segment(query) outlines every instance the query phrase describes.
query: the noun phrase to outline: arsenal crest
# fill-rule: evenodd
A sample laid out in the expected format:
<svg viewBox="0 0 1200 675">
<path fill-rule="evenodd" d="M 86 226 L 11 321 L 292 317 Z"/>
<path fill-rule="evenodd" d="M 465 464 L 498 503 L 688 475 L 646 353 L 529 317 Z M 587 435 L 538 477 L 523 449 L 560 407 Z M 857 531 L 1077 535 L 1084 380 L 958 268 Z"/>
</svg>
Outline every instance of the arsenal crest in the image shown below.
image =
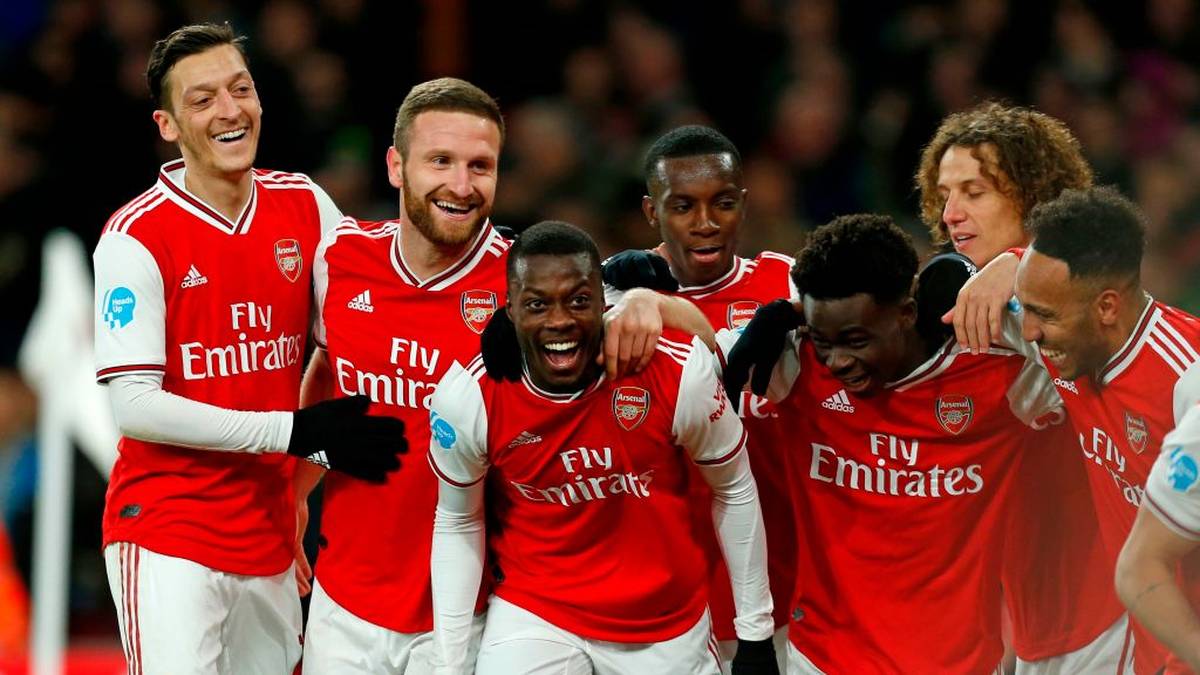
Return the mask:
<svg viewBox="0 0 1200 675">
<path fill-rule="evenodd" d="M 1132 415 L 1127 410 L 1125 413 L 1125 423 L 1127 438 L 1132 448 L 1136 454 L 1142 454 L 1146 448 L 1148 436 L 1148 430 L 1144 418 Z"/>
<path fill-rule="evenodd" d="M 494 292 L 483 290 L 473 289 L 461 293 L 461 315 L 466 325 L 473 331 L 478 334 L 482 333 L 491 316 L 496 310 L 498 305 L 496 296 Z"/>
<path fill-rule="evenodd" d="M 738 330 L 744 327 L 753 317 L 755 313 L 760 306 L 760 303 L 753 301 L 739 301 L 728 304 L 727 312 L 727 324 L 729 329 L 734 330 Z"/>
<path fill-rule="evenodd" d="M 298 241 L 294 239 L 281 239 L 275 243 L 274 248 L 275 259 L 282 274 L 287 280 L 294 283 L 298 280 L 301 274 L 303 263 L 303 259 Z"/>
<path fill-rule="evenodd" d="M 973 414 L 973 402 L 969 396 L 952 394 L 939 397 L 936 403 L 936 414 L 938 421 L 944 430 L 952 434 L 957 435 L 964 431 L 971 421 Z"/>
<path fill-rule="evenodd" d="M 627 431 L 631 431 L 640 425 L 647 416 L 650 405 L 650 395 L 648 391 L 642 388 L 629 386 L 622 386 L 615 390 L 613 396 L 613 411 L 617 422 Z"/>
</svg>

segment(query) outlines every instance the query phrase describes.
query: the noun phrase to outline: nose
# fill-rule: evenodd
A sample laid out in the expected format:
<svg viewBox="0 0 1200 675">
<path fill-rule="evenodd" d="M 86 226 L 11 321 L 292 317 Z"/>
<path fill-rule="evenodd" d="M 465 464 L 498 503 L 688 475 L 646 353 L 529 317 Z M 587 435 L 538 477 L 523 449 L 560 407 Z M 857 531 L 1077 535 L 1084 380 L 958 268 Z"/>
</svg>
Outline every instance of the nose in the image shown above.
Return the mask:
<svg viewBox="0 0 1200 675">
<path fill-rule="evenodd" d="M 837 375 L 848 371 L 854 366 L 854 359 L 849 354 L 842 350 L 837 348 L 831 348 L 826 357 L 825 361 L 826 365 L 833 374 Z"/>
<path fill-rule="evenodd" d="M 568 308 L 558 303 L 554 303 L 550 305 L 546 314 L 546 327 L 555 330 L 564 330 L 570 328 L 574 323 L 574 318 Z"/>
<path fill-rule="evenodd" d="M 472 188 L 469 169 L 465 163 L 455 163 L 447 177 L 446 184 L 447 189 L 456 197 L 465 198 L 470 196 L 472 192 Z"/>
<path fill-rule="evenodd" d="M 961 205 L 961 199 L 954 193 L 950 193 L 947 198 L 943 210 L 943 221 L 947 226 L 960 224 L 966 220 L 966 214 Z"/>
<path fill-rule="evenodd" d="M 720 232 L 720 225 L 713 217 L 713 209 L 705 204 L 700 204 L 697 208 L 697 217 L 695 229 L 701 234 L 710 235 Z"/>
<path fill-rule="evenodd" d="M 235 117 L 239 114 L 239 109 L 231 93 L 227 90 L 222 89 L 216 93 L 215 109 L 218 116 L 222 118 L 230 118 Z"/>
<path fill-rule="evenodd" d="M 1029 312 L 1025 312 L 1022 321 L 1022 338 L 1028 342 L 1040 342 L 1044 337 L 1039 320 Z"/>
</svg>

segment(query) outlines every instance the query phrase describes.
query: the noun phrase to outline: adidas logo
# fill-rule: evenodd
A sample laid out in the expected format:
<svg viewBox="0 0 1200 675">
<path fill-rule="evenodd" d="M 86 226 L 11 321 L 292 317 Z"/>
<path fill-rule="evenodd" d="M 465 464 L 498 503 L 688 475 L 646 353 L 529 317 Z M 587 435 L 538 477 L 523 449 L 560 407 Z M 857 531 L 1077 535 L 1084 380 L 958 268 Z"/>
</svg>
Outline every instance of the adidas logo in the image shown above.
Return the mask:
<svg viewBox="0 0 1200 675">
<path fill-rule="evenodd" d="M 832 410 L 849 413 L 854 413 L 856 408 L 851 404 L 844 388 L 826 399 L 821 403 L 822 407 Z"/>
<path fill-rule="evenodd" d="M 194 287 L 208 283 L 207 277 L 203 276 L 194 265 L 191 265 L 187 274 L 181 283 L 181 288 L 185 289 Z"/>
<path fill-rule="evenodd" d="M 538 435 L 531 433 L 527 431 L 523 431 L 521 434 L 508 444 L 507 448 L 512 448 L 523 445 L 542 442 L 543 439 Z"/>
<path fill-rule="evenodd" d="M 331 467 L 326 454 L 324 450 L 320 450 L 304 458 L 311 462 L 326 469 L 330 469 Z"/>
<path fill-rule="evenodd" d="M 370 290 L 368 289 L 356 296 L 346 304 L 351 309 L 368 313 L 372 313 L 375 309 L 371 303 Z"/>
</svg>

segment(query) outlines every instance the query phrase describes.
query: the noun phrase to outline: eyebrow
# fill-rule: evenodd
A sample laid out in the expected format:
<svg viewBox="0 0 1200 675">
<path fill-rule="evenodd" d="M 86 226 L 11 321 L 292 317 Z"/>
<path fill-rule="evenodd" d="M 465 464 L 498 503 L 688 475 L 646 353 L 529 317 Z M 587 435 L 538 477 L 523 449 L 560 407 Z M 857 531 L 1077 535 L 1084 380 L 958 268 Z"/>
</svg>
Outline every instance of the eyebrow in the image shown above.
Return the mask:
<svg viewBox="0 0 1200 675">
<path fill-rule="evenodd" d="M 220 86 L 218 82 L 206 81 L 187 87 L 182 91 L 181 96 L 185 97 L 191 93 L 198 91 L 206 92 L 215 90 Z M 248 70 L 242 69 L 228 78 L 227 82 L 234 82 L 243 77 L 252 79 Z"/>
</svg>

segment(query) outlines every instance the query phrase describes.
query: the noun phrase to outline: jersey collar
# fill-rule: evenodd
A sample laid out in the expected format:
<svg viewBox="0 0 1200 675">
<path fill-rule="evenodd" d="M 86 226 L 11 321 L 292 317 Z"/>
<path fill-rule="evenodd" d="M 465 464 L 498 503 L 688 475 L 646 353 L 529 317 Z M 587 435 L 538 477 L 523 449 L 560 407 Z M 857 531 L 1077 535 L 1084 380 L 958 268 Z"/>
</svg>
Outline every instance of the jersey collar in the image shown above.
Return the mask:
<svg viewBox="0 0 1200 675">
<path fill-rule="evenodd" d="M 423 280 L 415 274 L 405 260 L 401 245 L 401 230 L 412 225 L 398 222 L 393 238 L 393 244 L 391 248 L 391 260 L 394 268 L 402 280 L 409 285 L 428 290 L 443 290 L 467 275 L 491 249 L 503 244 L 504 240 L 495 230 L 488 219 L 464 253 L 455 261 L 445 269 Z"/>
<path fill-rule="evenodd" d="M 185 161 L 181 159 L 164 164 L 160 169 L 158 184 L 163 193 L 179 207 L 204 222 L 229 235 L 243 235 L 248 233 L 256 210 L 258 177 L 255 171 L 250 171 L 253 182 L 248 200 L 237 219 L 233 222 L 185 188 Z"/>
</svg>

